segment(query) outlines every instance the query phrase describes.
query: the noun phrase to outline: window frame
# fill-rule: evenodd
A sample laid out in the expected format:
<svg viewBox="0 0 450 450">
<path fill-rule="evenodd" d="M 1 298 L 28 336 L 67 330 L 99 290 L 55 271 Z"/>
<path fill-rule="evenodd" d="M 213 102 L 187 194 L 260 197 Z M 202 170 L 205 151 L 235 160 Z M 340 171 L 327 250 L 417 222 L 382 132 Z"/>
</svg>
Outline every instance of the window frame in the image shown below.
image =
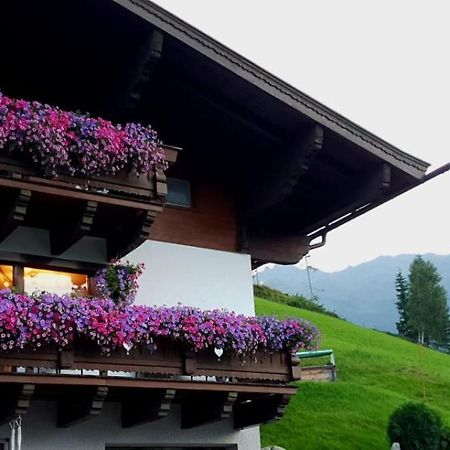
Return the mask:
<svg viewBox="0 0 450 450">
<path fill-rule="evenodd" d="M 167 187 L 167 193 L 165 203 L 165 205 L 172 208 L 191 209 L 194 207 L 193 196 L 193 191 L 192 184 L 191 180 L 185 178 L 173 177 L 166 177 Z M 168 199 L 169 195 L 169 180 L 173 180 L 177 182 L 181 182 L 188 187 L 188 192 L 187 192 L 189 200 L 189 205 L 182 205 L 184 204 L 170 202 Z"/>
</svg>

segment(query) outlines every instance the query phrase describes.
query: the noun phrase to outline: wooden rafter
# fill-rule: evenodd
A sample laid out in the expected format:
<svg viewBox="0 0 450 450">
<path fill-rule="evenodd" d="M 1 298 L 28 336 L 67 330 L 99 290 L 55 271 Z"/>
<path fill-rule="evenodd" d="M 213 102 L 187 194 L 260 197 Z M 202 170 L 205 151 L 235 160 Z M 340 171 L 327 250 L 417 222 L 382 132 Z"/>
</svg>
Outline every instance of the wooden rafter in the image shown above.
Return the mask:
<svg viewBox="0 0 450 450">
<path fill-rule="evenodd" d="M 143 392 L 138 390 L 128 392 L 126 397 L 122 402 L 122 427 L 127 428 L 154 421 L 161 419 L 167 416 L 171 408 L 172 402 L 175 396 L 176 391 L 172 389 L 164 389 L 162 390 L 151 390 Z"/>
<path fill-rule="evenodd" d="M 35 385 L 27 383 L 15 386 L 5 386 L 5 393 L 2 388 L 0 415 L 0 424 L 6 423 L 14 417 L 26 414 L 30 405 L 30 402 L 35 390 Z"/>
<path fill-rule="evenodd" d="M 83 237 L 91 232 L 94 222 L 95 216 L 97 211 L 98 203 L 94 201 L 84 201 L 80 210 L 79 219 L 75 221 L 71 221 L 64 226 L 64 220 L 61 220 L 58 224 L 58 229 L 51 230 L 50 239 L 51 253 L 55 255 L 60 255 L 67 250 Z"/>
<path fill-rule="evenodd" d="M 104 386 L 99 386 L 89 389 L 77 390 L 67 397 L 61 398 L 58 401 L 57 414 L 57 426 L 60 427 L 65 428 L 86 420 L 93 416 L 98 416 L 102 411 L 104 402 L 108 394 L 108 387 Z"/>
<path fill-rule="evenodd" d="M 30 190 L 24 189 L 19 189 L 17 193 L 14 194 L 12 199 L 7 208 L 1 221 L 0 234 L 0 242 L 10 235 L 19 225 L 23 223 L 26 217 L 28 208 L 32 194 Z"/>
<path fill-rule="evenodd" d="M 169 80 L 180 96 L 187 94 L 189 98 L 205 118 L 211 117 L 212 113 L 219 115 L 223 118 L 220 125 L 232 129 L 241 128 L 243 127 L 250 130 L 255 134 L 262 136 L 270 142 L 276 145 L 281 145 L 283 142 L 280 130 L 271 129 L 270 123 L 258 118 L 253 110 L 240 108 L 233 104 L 227 96 L 220 97 L 215 93 L 211 91 L 205 91 L 205 86 L 201 84 L 196 84 L 189 80 L 170 77 Z"/>
<path fill-rule="evenodd" d="M 138 216 L 134 220 L 130 220 L 125 226 L 115 231 L 113 235 L 109 236 L 108 241 L 107 255 L 109 259 L 120 257 L 129 253 L 140 245 L 149 238 L 151 226 L 155 220 L 156 214 L 152 211 L 140 211 Z"/>
<path fill-rule="evenodd" d="M 141 47 L 136 58 L 135 64 L 131 70 L 117 105 L 117 115 L 120 116 L 127 114 L 134 110 L 141 98 L 141 94 L 146 84 L 150 83 L 151 77 L 161 58 L 163 50 L 164 36 L 161 31 L 154 29 L 150 34 Z"/>
<path fill-rule="evenodd" d="M 234 408 L 234 429 L 242 429 L 254 426 L 260 424 L 266 423 L 281 419 L 284 415 L 285 409 L 290 399 L 290 395 L 270 394 L 251 399 L 247 399 L 244 401 L 239 401 Z"/>
<path fill-rule="evenodd" d="M 181 427 L 187 429 L 228 418 L 231 416 L 233 410 L 233 406 L 237 399 L 238 395 L 236 392 L 216 393 L 218 392 L 210 392 L 202 394 L 198 394 L 194 397 L 188 396 L 181 402 Z"/>
<path fill-rule="evenodd" d="M 391 166 L 383 162 L 375 172 L 358 183 L 352 188 L 346 197 L 342 199 L 341 204 L 347 206 L 341 206 L 337 205 L 337 210 L 331 214 L 307 226 L 302 232 L 308 234 L 322 227 L 326 227 L 330 223 L 355 210 L 382 197 L 389 189 L 391 185 Z"/>
<path fill-rule="evenodd" d="M 323 146 L 323 138 L 324 132 L 322 127 L 314 125 L 310 131 L 304 136 L 293 143 L 286 148 L 282 156 L 278 152 L 277 157 L 276 164 L 267 164 L 267 169 L 262 173 L 257 174 L 260 182 L 256 182 L 243 203 L 244 214 L 248 217 L 254 217 L 263 212 L 265 212 L 283 201 L 291 195 L 300 178 L 307 172 L 314 159 Z"/>
</svg>

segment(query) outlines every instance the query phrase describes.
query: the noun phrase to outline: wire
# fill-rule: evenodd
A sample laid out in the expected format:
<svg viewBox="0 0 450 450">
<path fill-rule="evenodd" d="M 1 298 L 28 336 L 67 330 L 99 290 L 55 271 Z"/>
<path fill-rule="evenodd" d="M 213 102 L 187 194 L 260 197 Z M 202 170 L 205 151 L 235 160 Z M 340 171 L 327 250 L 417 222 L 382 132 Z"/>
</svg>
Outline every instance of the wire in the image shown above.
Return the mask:
<svg viewBox="0 0 450 450">
<path fill-rule="evenodd" d="M 308 280 L 309 287 L 311 298 L 312 299 L 314 299 L 314 295 L 312 287 L 312 282 L 310 272 L 310 266 L 308 261 L 309 255 L 306 255 L 305 258 L 306 268 Z"/>
</svg>

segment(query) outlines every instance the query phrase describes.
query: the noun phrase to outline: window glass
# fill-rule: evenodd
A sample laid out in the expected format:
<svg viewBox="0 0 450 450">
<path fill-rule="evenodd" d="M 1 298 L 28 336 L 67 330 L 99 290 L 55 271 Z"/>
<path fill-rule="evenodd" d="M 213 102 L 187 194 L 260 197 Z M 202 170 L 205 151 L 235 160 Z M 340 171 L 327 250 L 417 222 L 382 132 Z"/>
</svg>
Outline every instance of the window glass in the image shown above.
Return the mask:
<svg viewBox="0 0 450 450">
<path fill-rule="evenodd" d="M 180 206 L 185 207 L 191 207 L 191 194 L 190 183 L 188 180 L 184 180 L 172 178 L 167 178 L 167 183 L 168 193 L 166 197 L 166 203 L 170 205 Z"/>
<path fill-rule="evenodd" d="M 24 270 L 24 288 L 25 292 L 30 293 L 37 291 L 45 291 L 61 295 L 66 294 L 70 294 L 78 296 L 84 296 L 88 295 L 88 279 L 87 275 L 66 272 L 47 270 L 25 267 Z"/>
<path fill-rule="evenodd" d="M 13 268 L 12 266 L 0 265 L 0 287 L 1 289 L 8 288 L 12 288 L 13 286 Z"/>
</svg>

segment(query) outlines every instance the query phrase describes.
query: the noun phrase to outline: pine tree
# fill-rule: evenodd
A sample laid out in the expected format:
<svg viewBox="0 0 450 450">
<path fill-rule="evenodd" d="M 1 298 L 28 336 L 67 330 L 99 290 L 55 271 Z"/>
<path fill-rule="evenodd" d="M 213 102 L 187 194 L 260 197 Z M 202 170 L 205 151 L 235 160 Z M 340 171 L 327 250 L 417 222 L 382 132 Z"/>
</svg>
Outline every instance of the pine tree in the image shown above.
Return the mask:
<svg viewBox="0 0 450 450">
<path fill-rule="evenodd" d="M 395 283 L 397 300 L 396 305 L 399 315 L 399 320 L 396 324 L 397 330 L 399 335 L 407 337 L 413 337 L 413 333 L 408 324 L 408 316 L 406 308 L 408 299 L 408 284 L 406 279 L 403 275 L 399 269 L 399 271 L 396 276 Z"/>
<path fill-rule="evenodd" d="M 406 305 L 406 312 L 408 316 L 408 325 L 417 335 L 418 342 L 422 344 L 430 340 L 434 340 L 440 342 L 446 342 L 448 337 L 449 313 L 445 289 L 440 284 L 441 278 L 437 271 L 436 267 L 429 261 L 424 261 L 421 256 L 417 256 L 410 265 L 409 280 L 409 288 L 408 299 Z"/>
</svg>

